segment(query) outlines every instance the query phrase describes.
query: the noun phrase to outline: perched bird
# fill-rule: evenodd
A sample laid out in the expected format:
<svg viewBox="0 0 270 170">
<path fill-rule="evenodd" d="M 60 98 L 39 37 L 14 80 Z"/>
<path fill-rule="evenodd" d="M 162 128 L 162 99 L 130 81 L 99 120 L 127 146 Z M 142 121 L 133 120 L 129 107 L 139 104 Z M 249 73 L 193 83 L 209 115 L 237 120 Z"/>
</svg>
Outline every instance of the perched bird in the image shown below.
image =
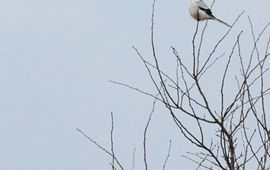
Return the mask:
<svg viewBox="0 0 270 170">
<path fill-rule="evenodd" d="M 192 17 L 198 21 L 206 20 L 210 19 L 218 21 L 225 25 L 229 27 L 231 27 L 232 26 L 223 21 L 217 18 L 213 15 L 211 10 L 209 8 L 204 2 L 205 1 L 199 0 L 189 0 L 189 12 Z"/>
</svg>

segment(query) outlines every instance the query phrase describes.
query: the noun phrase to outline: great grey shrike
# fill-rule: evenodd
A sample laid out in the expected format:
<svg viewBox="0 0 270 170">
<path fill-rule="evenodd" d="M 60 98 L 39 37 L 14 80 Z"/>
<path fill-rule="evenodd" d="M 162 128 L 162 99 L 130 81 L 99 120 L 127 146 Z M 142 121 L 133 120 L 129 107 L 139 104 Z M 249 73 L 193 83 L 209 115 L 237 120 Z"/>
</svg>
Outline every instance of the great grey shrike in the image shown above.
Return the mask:
<svg viewBox="0 0 270 170">
<path fill-rule="evenodd" d="M 225 25 L 229 27 L 231 27 L 232 26 L 223 21 L 215 17 L 212 13 L 212 12 L 208 6 L 203 2 L 205 1 L 199 0 L 189 0 L 189 12 L 192 17 L 198 21 L 207 20 L 211 19 L 214 20 L 218 21 Z"/>
</svg>

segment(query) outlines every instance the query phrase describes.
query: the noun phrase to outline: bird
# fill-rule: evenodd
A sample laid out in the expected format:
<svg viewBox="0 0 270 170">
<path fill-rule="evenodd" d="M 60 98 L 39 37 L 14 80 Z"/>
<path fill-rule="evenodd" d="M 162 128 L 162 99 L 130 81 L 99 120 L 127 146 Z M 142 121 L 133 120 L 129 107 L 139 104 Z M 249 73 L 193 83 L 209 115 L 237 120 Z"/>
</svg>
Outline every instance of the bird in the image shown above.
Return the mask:
<svg viewBox="0 0 270 170">
<path fill-rule="evenodd" d="M 229 27 L 231 27 L 232 26 L 223 21 L 217 18 L 213 15 L 211 10 L 206 4 L 203 0 L 189 0 L 189 12 L 192 17 L 198 21 L 209 20 L 215 20 Z"/>
</svg>

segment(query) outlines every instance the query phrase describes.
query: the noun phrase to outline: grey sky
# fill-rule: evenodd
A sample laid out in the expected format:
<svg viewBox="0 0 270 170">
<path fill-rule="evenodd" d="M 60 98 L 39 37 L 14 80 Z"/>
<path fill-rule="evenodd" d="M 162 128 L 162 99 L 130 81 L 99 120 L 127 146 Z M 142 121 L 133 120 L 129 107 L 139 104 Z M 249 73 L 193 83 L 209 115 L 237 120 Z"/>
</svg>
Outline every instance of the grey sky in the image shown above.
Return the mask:
<svg viewBox="0 0 270 170">
<path fill-rule="evenodd" d="M 142 165 L 142 153 L 140 149 L 142 140 L 143 127 L 151 108 L 152 99 L 148 98 L 130 90 L 108 83 L 108 80 L 121 81 L 146 90 L 153 91 L 153 87 L 149 80 L 142 64 L 131 47 L 136 46 L 146 58 L 150 58 L 150 28 L 151 0 L 118 0 L 114 1 L 102 0 L 48 0 L 44 1 L 32 0 L 10 0 L 0 2 L 0 95 L 0 169 L 11 170 L 71 170 L 108 169 L 110 159 L 101 151 L 84 139 L 75 129 L 80 128 L 105 146 L 109 146 L 110 111 L 115 112 L 115 134 L 117 154 L 127 167 L 131 167 L 132 152 L 134 147 L 139 148 L 136 157 L 138 170 Z M 156 41 L 161 63 L 169 64 L 174 62 L 169 46 L 174 46 L 185 55 L 190 52 L 192 35 L 194 31 L 196 22 L 189 16 L 187 10 L 188 0 L 157 0 L 156 15 Z M 160 169 L 166 153 L 169 139 L 173 139 L 173 151 L 168 170 L 180 166 L 190 170 L 193 164 L 180 157 L 190 147 L 175 128 L 170 119 L 162 107 L 157 107 L 158 110 L 154 117 L 149 140 L 151 144 L 149 151 L 153 152 L 150 156 L 151 169 Z M 213 9 L 214 14 L 226 22 L 231 23 L 243 9 L 247 11 L 235 29 L 235 34 L 242 29 L 248 29 L 247 14 L 251 16 L 258 31 L 270 20 L 269 8 L 270 0 L 228 0 L 223 2 L 217 1 Z M 211 40 L 220 36 L 226 29 L 222 24 L 213 21 L 209 23 L 208 37 L 209 45 L 214 44 Z M 174 67 L 164 69 L 169 71 Z"/>
</svg>

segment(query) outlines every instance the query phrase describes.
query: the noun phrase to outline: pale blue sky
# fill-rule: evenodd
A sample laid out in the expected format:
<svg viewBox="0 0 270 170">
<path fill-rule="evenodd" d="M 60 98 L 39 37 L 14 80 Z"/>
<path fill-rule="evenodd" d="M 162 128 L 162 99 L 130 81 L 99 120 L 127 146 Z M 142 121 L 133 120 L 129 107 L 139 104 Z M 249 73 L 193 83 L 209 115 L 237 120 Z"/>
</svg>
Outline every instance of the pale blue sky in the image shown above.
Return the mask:
<svg viewBox="0 0 270 170">
<path fill-rule="evenodd" d="M 105 146 L 109 146 L 110 111 L 115 113 L 115 141 L 117 153 L 126 167 L 130 168 L 133 148 L 137 146 L 136 161 L 137 170 L 142 168 L 142 153 L 141 149 L 143 128 L 151 108 L 152 99 L 122 87 L 109 83 L 108 79 L 127 83 L 145 90 L 153 91 L 153 87 L 140 61 L 131 47 L 136 46 L 146 58 L 150 58 L 150 20 L 152 0 L 117 0 L 113 1 L 101 0 L 9 0 L 0 3 L 0 119 L 0 170 L 104 170 L 110 168 L 109 157 L 83 138 L 75 129 L 80 128 Z M 187 9 L 188 0 L 157 0 L 156 13 L 156 38 L 157 50 L 161 57 L 160 61 L 166 65 L 173 63 L 170 46 L 174 46 L 184 55 L 190 54 L 192 34 L 194 31 L 196 22 L 189 17 Z M 173 139 L 172 159 L 168 163 L 168 169 L 176 169 L 180 166 L 184 169 L 192 169 L 193 164 L 181 157 L 190 147 L 178 132 L 163 108 L 158 106 L 153 119 L 149 140 L 151 144 L 149 157 L 150 169 L 161 169 L 169 139 Z M 232 34 L 236 34 L 243 29 L 248 29 L 247 14 L 251 16 L 258 31 L 270 20 L 270 0 L 227 0 L 217 2 L 213 9 L 214 14 L 230 24 L 243 9 L 247 11 Z M 226 31 L 226 27 L 211 20 L 207 34 L 209 46 L 214 44 L 217 37 Z M 164 68 L 169 71 L 174 71 L 174 66 Z M 208 5 L 212 2 L 207 0 Z"/>
</svg>

